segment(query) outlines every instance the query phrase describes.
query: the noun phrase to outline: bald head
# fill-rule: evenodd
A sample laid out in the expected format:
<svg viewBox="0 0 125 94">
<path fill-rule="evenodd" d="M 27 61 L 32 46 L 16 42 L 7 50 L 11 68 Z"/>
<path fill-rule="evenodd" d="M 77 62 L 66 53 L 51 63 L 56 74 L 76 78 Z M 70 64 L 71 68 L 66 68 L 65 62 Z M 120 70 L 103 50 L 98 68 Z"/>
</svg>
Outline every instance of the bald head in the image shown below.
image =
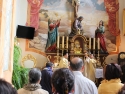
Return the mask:
<svg viewBox="0 0 125 94">
<path fill-rule="evenodd" d="M 72 59 L 70 63 L 70 68 L 74 71 L 80 71 L 83 65 L 83 60 L 80 58 L 78 57 L 76 57 Z"/>
</svg>

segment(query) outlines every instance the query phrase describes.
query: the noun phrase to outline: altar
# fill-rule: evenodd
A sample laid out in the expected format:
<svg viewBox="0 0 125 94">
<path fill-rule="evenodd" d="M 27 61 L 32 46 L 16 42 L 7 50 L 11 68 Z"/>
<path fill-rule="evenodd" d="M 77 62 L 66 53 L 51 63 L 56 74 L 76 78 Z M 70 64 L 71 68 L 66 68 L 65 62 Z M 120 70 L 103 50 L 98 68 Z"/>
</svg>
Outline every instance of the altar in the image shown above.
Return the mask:
<svg viewBox="0 0 125 94">
<path fill-rule="evenodd" d="M 87 38 L 86 36 L 79 34 L 74 35 L 76 36 L 59 36 L 57 37 L 56 50 L 49 52 L 51 51 L 47 52 L 46 50 L 46 53 L 48 60 L 54 63 L 55 63 L 55 64 L 57 67 L 60 60 L 60 57 L 64 56 L 62 55 L 64 50 L 66 50 L 69 54 L 69 59 L 68 57 L 69 62 L 73 57 L 79 57 L 83 59 L 84 61 L 84 55 L 87 51 L 88 54 L 93 54 L 98 63 L 97 66 L 100 66 L 104 64 L 105 57 L 109 54 L 100 54 L 100 43 L 98 38 Z"/>
<path fill-rule="evenodd" d="M 105 62 L 104 61 L 108 54 L 104 54 L 100 53 L 101 49 L 100 45 L 100 41 L 99 38 L 89 38 L 83 35 L 78 33 L 79 34 L 77 34 L 73 36 L 59 36 L 57 37 L 56 50 L 49 52 L 51 51 L 47 52 L 46 50 L 46 53 L 48 61 L 50 61 L 54 63 L 54 71 L 60 67 L 58 67 L 60 59 L 63 55 L 63 52 L 66 50 L 68 52 L 69 56 L 68 61 L 70 62 L 71 59 L 75 57 L 80 57 L 84 62 L 85 60 L 85 54 L 88 53 L 88 55 L 93 54 L 95 58 L 96 61 L 95 66 L 93 64 L 93 68 L 89 70 L 93 70 L 92 72 L 93 76 L 90 74 L 92 76 L 90 76 L 91 78 L 87 77 L 96 83 L 97 87 L 103 78 L 103 65 L 105 65 Z M 86 76 L 84 73 L 83 74 Z M 92 69 L 94 68 L 94 70 Z"/>
</svg>

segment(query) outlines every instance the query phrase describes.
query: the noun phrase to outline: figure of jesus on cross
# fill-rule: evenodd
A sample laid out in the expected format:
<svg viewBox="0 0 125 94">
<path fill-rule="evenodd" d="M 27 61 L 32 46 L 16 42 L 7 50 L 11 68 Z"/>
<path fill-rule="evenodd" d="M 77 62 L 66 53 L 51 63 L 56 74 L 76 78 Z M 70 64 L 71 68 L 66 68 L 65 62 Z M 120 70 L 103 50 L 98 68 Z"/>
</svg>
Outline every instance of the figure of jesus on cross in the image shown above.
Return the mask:
<svg viewBox="0 0 125 94">
<path fill-rule="evenodd" d="M 74 18 L 77 18 L 78 16 L 78 11 L 80 3 L 80 0 L 72 0 L 72 4 L 74 8 Z"/>
</svg>

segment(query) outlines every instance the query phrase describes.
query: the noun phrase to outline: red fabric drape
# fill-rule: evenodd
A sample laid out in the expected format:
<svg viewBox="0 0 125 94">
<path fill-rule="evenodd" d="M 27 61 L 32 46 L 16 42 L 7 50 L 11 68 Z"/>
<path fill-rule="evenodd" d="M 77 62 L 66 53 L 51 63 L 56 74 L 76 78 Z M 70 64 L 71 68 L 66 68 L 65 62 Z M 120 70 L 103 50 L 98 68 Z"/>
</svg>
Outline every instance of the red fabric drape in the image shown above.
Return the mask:
<svg viewBox="0 0 125 94">
<path fill-rule="evenodd" d="M 31 9 L 30 7 L 30 26 L 35 28 L 35 30 L 37 30 L 39 25 L 39 11 L 44 0 L 27 0 L 30 5 Z M 28 25 L 28 24 L 27 23 L 27 25 Z"/>
<path fill-rule="evenodd" d="M 109 20 L 108 24 L 109 28 L 109 32 L 114 36 L 118 36 L 120 34 L 120 30 L 116 30 L 116 26 L 117 28 L 116 23 L 116 19 L 117 21 L 116 16 L 117 11 L 118 13 L 119 8 L 119 4 L 116 4 L 116 0 L 104 0 L 105 4 L 106 10 L 109 16 Z"/>
</svg>

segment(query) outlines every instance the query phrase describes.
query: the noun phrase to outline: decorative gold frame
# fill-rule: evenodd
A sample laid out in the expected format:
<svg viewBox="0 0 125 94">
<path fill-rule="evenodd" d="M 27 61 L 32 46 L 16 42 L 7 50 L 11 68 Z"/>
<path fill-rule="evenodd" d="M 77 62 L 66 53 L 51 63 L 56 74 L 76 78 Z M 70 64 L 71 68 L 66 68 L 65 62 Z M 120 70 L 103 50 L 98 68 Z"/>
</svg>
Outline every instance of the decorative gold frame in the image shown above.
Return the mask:
<svg viewBox="0 0 125 94">
<path fill-rule="evenodd" d="M 80 34 L 78 34 L 76 35 L 70 40 L 71 44 L 71 53 L 74 53 L 74 43 L 77 37 L 78 38 L 82 38 L 84 43 L 86 44 L 84 45 L 85 47 L 84 51 L 86 48 L 87 42 L 87 38 L 84 36 Z M 83 49 L 82 48 L 82 50 L 83 50 Z"/>
<path fill-rule="evenodd" d="M 21 64 L 24 68 L 24 63 L 26 60 L 30 60 L 34 62 L 34 66 L 32 67 L 36 67 L 37 61 L 35 57 L 30 54 L 27 54 L 22 60 Z"/>
</svg>

